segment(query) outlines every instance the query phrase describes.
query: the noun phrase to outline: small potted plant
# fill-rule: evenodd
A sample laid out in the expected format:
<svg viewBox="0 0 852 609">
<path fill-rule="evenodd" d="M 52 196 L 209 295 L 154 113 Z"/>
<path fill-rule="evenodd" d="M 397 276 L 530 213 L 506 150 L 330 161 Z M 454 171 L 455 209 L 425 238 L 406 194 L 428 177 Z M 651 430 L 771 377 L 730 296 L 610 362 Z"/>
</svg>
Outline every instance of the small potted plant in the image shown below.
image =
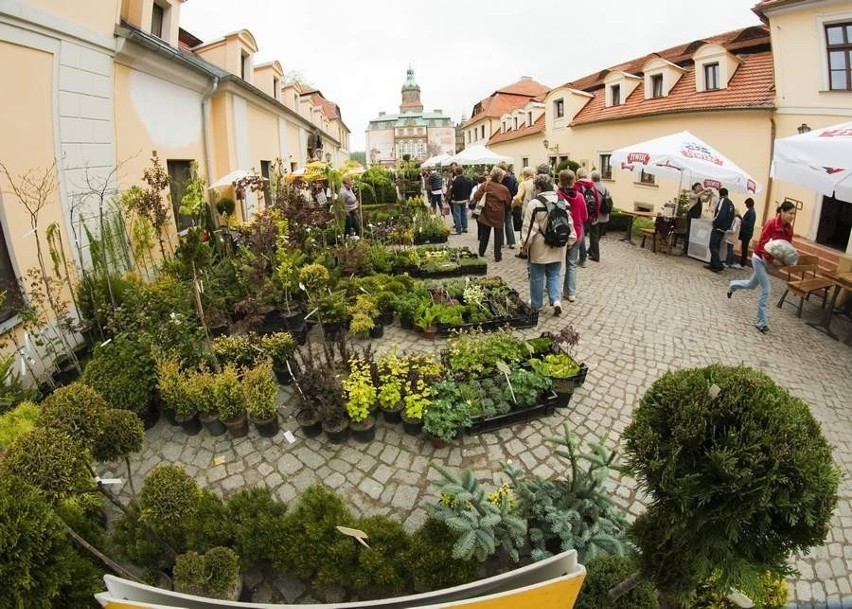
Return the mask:
<svg viewBox="0 0 852 609">
<path fill-rule="evenodd" d="M 263 336 L 260 341 L 260 350 L 265 356 L 271 360 L 271 364 L 276 378 L 281 385 L 289 385 L 292 381 L 292 371 L 294 364 L 292 358 L 296 350 L 296 341 L 290 332 L 278 332 Z"/>
<path fill-rule="evenodd" d="M 457 382 L 450 380 L 446 380 L 435 384 L 432 388 L 432 396 L 424 411 L 423 418 L 425 431 L 429 434 L 430 440 L 436 448 L 444 447 L 456 438 L 464 428 L 470 425 L 471 421 L 468 403 L 462 399 Z"/>
<path fill-rule="evenodd" d="M 174 580 L 175 590 L 182 593 L 232 601 L 236 601 L 239 597 L 242 587 L 240 573 L 239 558 L 235 552 L 229 548 L 215 546 L 202 555 L 192 551 L 177 556 L 174 569 Z"/>
<path fill-rule="evenodd" d="M 226 433 L 226 428 L 221 420 L 214 394 L 215 376 L 207 370 L 197 370 L 183 375 L 184 389 L 187 399 L 195 404 L 202 425 L 208 433 L 214 436 L 218 436 Z"/>
<path fill-rule="evenodd" d="M 378 402 L 386 422 L 393 423 L 399 422 L 404 405 L 403 397 L 409 369 L 408 360 L 405 356 L 397 357 L 397 348 L 395 344 L 390 350 L 380 356 L 377 362 L 378 384 Z"/>
<path fill-rule="evenodd" d="M 250 419 L 262 437 L 271 437 L 278 433 L 279 429 L 277 401 L 278 397 L 278 387 L 273 374 L 272 360 L 264 359 L 251 368 L 244 370 L 242 381 L 243 392 L 245 397 L 246 408 Z"/>
<path fill-rule="evenodd" d="M 343 380 L 342 385 L 346 398 L 346 411 L 350 420 L 350 430 L 354 438 L 361 442 L 369 442 L 375 438 L 375 419 L 371 413 L 378 403 L 378 399 L 374 376 L 372 356 L 368 349 L 363 357 L 352 355 L 349 361 L 349 375 Z"/>
<path fill-rule="evenodd" d="M 238 438 L 245 436 L 248 432 L 248 425 L 245 396 L 237 369 L 234 365 L 230 364 L 224 367 L 222 371 L 214 376 L 213 387 L 213 395 L 220 420 L 225 424 L 231 437 Z"/>
<path fill-rule="evenodd" d="M 186 390 L 185 376 L 181 370 L 180 360 L 172 356 L 162 356 L 156 359 L 157 383 L 163 407 L 173 410 L 175 422 L 189 435 L 195 435 L 200 432 L 202 426 L 198 416 L 197 402 L 191 399 Z"/>
<path fill-rule="evenodd" d="M 305 323 L 304 317 L 305 313 L 301 306 L 295 301 L 295 295 L 298 291 L 300 282 L 300 268 L 304 261 L 305 255 L 299 249 L 288 246 L 283 238 L 280 238 L 276 252 L 276 265 L 274 273 L 274 279 L 281 291 L 284 307 L 282 311 L 285 328 L 297 334 L 304 329 Z M 305 277 L 313 288 L 315 282 L 309 272 Z"/>
<path fill-rule="evenodd" d="M 314 360 L 313 356 L 310 352 L 302 355 L 300 366 L 294 378 L 294 384 L 298 397 L 297 421 L 308 436 L 312 437 L 324 430 L 331 441 L 337 443 L 342 442 L 348 434 L 348 420 L 342 386 L 338 376 Z"/>
<path fill-rule="evenodd" d="M 328 339 L 333 340 L 340 336 L 343 330 L 344 324 L 348 317 L 348 310 L 344 293 L 339 291 L 322 294 L 315 299 L 318 320 L 322 328 L 324 336 Z"/>
<path fill-rule="evenodd" d="M 380 338 L 383 334 L 383 326 L 377 322 L 380 312 L 373 298 L 365 294 L 360 294 L 355 298 L 355 303 L 348 308 L 348 312 L 351 317 L 350 328 L 350 332 L 358 337 L 365 338 L 369 335 L 370 338 Z"/>
</svg>

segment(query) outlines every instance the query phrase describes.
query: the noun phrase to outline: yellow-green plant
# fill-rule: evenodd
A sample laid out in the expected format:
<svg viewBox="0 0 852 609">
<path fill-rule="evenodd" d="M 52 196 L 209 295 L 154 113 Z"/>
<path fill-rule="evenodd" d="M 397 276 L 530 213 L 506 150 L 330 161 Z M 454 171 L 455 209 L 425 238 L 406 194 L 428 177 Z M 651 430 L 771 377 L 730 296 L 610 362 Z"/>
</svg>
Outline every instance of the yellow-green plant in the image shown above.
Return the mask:
<svg viewBox="0 0 852 609">
<path fill-rule="evenodd" d="M 213 395 L 220 418 L 223 422 L 233 422 L 238 420 L 242 417 L 246 410 L 245 396 L 236 367 L 232 365 L 226 365 L 221 372 L 215 375 L 213 383 Z"/>
<path fill-rule="evenodd" d="M 425 407 L 429 404 L 430 400 L 431 391 L 422 378 L 419 378 L 409 383 L 408 389 L 403 399 L 405 405 L 404 408 L 405 416 L 410 419 L 414 419 L 418 420 L 422 419 Z"/>
<path fill-rule="evenodd" d="M 367 336 L 375 327 L 375 321 L 369 316 L 361 312 L 357 313 L 353 313 L 350 322 L 349 329 L 351 333 L 362 338 Z"/>
<path fill-rule="evenodd" d="M 278 386 L 273 373 L 272 362 L 268 359 L 264 359 L 253 367 L 245 370 L 243 374 L 242 382 L 246 408 L 251 416 L 257 421 L 269 421 L 277 414 Z"/>
<path fill-rule="evenodd" d="M 408 375 L 409 367 L 407 358 L 401 358 L 397 356 L 397 347 L 395 344 L 390 350 L 382 354 L 378 359 L 379 390 L 378 397 L 380 406 L 386 409 L 394 409 L 403 399 L 404 382 Z"/>
<path fill-rule="evenodd" d="M 377 390 L 374 383 L 370 364 L 366 360 L 354 355 L 349 359 L 350 373 L 347 378 L 343 381 L 342 385 L 347 397 L 346 407 L 350 420 L 356 423 L 364 421 L 369 416 L 370 412 L 377 402 Z"/>
<path fill-rule="evenodd" d="M 330 275 L 327 268 L 317 263 L 313 263 L 305 266 L 299 271 L 299 281 L 309 293 L 325 289 L 329 285 L 330 279 Z"/>
<path fill-rule="evenodd" d="M 158 391 L 164 404 L 173 409 L 179 418 L 189 418 L 197 414 L 196 402 L 191 401 L 186 391 L 185 377 L 181 370 L 181 363 L 179 359 L 173 356 L 158 355 L 155 359 Z"/>
</svg>

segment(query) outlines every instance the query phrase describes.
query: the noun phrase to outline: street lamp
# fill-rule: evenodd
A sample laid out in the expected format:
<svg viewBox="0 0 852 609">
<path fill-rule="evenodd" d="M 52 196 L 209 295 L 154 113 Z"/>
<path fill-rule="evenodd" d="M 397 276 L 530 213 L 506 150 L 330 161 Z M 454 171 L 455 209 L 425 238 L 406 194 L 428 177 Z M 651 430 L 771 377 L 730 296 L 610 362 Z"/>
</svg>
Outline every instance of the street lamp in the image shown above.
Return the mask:
<svg viewBox="0 0 852 609">
<path fill-rule="evenodd" d="M 797 129 L 798 133 L 801 134 L 807 133 L 811 131 L 811 129 L 807 124 L 803 122 Z"/>
</svg>

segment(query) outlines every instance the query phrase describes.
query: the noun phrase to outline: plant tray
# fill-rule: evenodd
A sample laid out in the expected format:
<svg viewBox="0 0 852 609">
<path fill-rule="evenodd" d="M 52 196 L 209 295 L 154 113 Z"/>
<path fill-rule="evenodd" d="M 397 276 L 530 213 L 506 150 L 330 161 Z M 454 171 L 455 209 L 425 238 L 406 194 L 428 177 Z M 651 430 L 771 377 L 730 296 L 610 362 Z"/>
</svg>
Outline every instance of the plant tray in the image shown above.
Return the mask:
<svg viewBox="0 0 852 609">
<path fill-rule="evenodd" d="M 559 399 L 555 392 L 550 392 L 541 403 L 528 408 L 524 408 L 510 411 L 510 412 L 486 419 L 475 420 L 466 430 L 468 435 L 476 435 L 485 432 L 489 432 L 509 426 L 526 422 L 552 414 L 555 410 L 558 404 Z M 570 400 L 570 393 L 565 401 L 565 406 Z"/>
</svg>

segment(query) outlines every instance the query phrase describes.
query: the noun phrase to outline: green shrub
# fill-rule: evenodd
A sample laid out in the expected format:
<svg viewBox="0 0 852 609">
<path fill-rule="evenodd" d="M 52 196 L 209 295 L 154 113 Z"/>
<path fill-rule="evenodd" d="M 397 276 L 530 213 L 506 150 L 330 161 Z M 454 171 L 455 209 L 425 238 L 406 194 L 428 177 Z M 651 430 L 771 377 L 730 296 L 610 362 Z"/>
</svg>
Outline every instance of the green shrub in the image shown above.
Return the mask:
<svg viewBox="0 0 852 609">
<path fill-rule="evenodd" d="M 273 419 L 277 414 L 278 385 L 273 373 L 272 365 L 270 359 L 265 359 L 243 372 L 242 385 L 246 410 L 256 421 L 267 421 Z"/>
<path fill-rule="evenodd" d="M 274 498 L 270 489 L 263 487 L 242 489 L 227 500 L 228 519 L 234 528 L 235 548 L 245 568 L 261 561 L 270 561 L 274 558 L 276 550 L 283 547 L 284 519 L 287 510 L 285 505 Z"/>
<path fill-rule="evenodd" d="M 623 556 L 600 556 L 585 562 L 587 573 L 574 609 L 656 609 L 660 606 L 653 586 L 649 582 L 644 582 L 632 590 L 613 601 L 608 597 L 608 591 L 632 575 L 638 568 L 635 559 Z"/>
<path fill-rule="evenodd" d="M 74 553 L 66 539 L 62 523 L 40 492 L 19 478 L 5 475 L 0 479 L 0 591 L 0 606 L 14 608 L 52 609 L 62 587 L 71 581 L 72 569 L 69 562 L 73 560 Z"/>
<path fill-rule="evenodd" d="M 202 494 L 196 482 L 179 465 L 158 465 L 146 476 L 139 497 L 139 504 L 142 519 L 160 534 L 170 531 L 180 530 L 189 525 L 197 513 Z"/>
<path fill-rule="evenodd" d="M 41 490 L 48 498 L 54 501 L 84 489 L 91 489 L 94 484 L 90 474 L 86 452 L 63 430 L 38 427 L 31 432 L 20 437 L 9 446 L 0 464 L 3 475 L 15 475 Z"/>
<path fill-rule="evenodd" d="M 807 405 L 774 383 L 766 374 L 748 368 L 716 366 L 668 373 L 659 378 L 644 395 L 624 436 L 630 470 L 653 500 L 650 509 L 636 520 L 631 533 L 642 550 L 641 571 L 662 592 L 676 599 L 690 599 L 697 587 L 713 578 L 718 592 L 736 588 L 750 596 L 756 593 L 763 572 L 787 573 L 787 557 L 821 543 L 827 534 L 831 515 L 836 505 L 839 473 L 831 458 L 831 450 Z"/>
<path fill-rule="evenodd" d="M 38 418 L 41 412 L 41 407 L 32 402 L 26 401 L 20 403 L 13 409 L 0 416 L 0 448 L 8 447 L 15 439 L 28 433 L 34 429 Z"/>
<path fill-rule="evenodd" d="M 131 453 L 140 451 L 144 444 L 145 435 L 142 422 L 133 412 L 117 409 L 108 409 L 105 413 L 103 419 L 102 433 L 95 443 L 93 450 L 93 457 L 96 461 L 103 462 L 113 461 L 127 456 Z"/>
<path fill-rule="evenodd" d="M 234 539 L 234 525 L 230 519 L 226 504 L 220 497 L 205 489 L 201 489 L 197 507 L 191 520 L 187 521 L 185 526 L 186 538 L 186 548 L 200 552 L 205 552 L 216 546 L 232 546 Z"/>
<path fill-rule="evenodd" d="M 109 344 L 97 346 L 93 356 L 83 371 L 82 382 L 96 389 L 111 407 L 131 410 L 144 420 L 148 414 L 156 382 L 155 365 L 148 348 L 142 344 L 118 335 Z"/>
<path fill-rule="evenodd" d="M 754 603 L 755 609 L 787 609 L 789 593 L 785 578 L 767 572 L 761 576 L 759 587 L 750 598 Z M 739 609 L 739 606 L 727 598 L 727 595 L 713 590 L 717 587 L 711 583 L 699 586 L 696 600 L 689 604 L 687 609 Z"/>
<path fill-rule="evenodd" d="M 285 543 L 276 549 L 274 561 L 276 568 L 293 571 L 305 581 L 317 586 L 324 586 L 334 584 L 348 586 L 351 575 L 351 568 L 357 556 L 354 539 L 339 532 L 337 526 L 354 527 L 354 519 L 340 497 L 323 486 L 316 485 L 307 489 L 300 497 L 297 507 L 285 516 L 284 531 Z"/>
<path fill-rule="evenodd" d="M 412 575 L 401 558 L 409 551 L 410 539 L 400 523 L 383 516 L 374 516 L 359 520 L 355 527 L 365 532 L 368 537 L 367 541 L 369 548 L 358 545 L 357 561 L 352 570 L 352 586 L 361 598 L 381 598 L 401 595 L 410 589 L 412 582 Z"/>
<path fill-rule="evenodd" d="M 239 558 L 232 549 L 221 547 L 211 548 L 204 556 L 191 551 L 177 557 L 174 569 L 174 582 L 176 591 L 184 593 L 221 599 L 233 599 L 240 586 Z"/>
<path fill-rule="evenodd" d="M 410 548 L 405 562 L 419 589 L 437 590 L 467 583 L 476 579 L 481 564 L 475 559 L 464 560 L 453 557 L 453 548 L 459 536 L 443 522 L 431 517 L 412 535 Z"/>
<path fill-rule="evenodd" d="M 42 402 L 42 412 L 39 421 L 39 425 L 48 428 L 65 431 L 70 437 L 82 447 L 91 450 L 96 442 L 103 435 L 104 420 L 109 407 L 102 396 L 93 388 L 82 383 L 73 383 L 55 391 Z"/>
<path fill-rule="evenodd" d="M 230 336 L 220 336 L 213 339 L 212 344 L 213 353 L 222 365 L 232 364 L 242 367 L 248 367 L 254 364 L 258 356 L 258 352 L 253 346 L 257 339 L 253 333 Z"/>
<path fill-rule="evenodd" d="M 236 367 L 230 363 L 224 367 L 222 371 L 213 377 L 213 398 L 219 418 L 224 422 L 234 422 L 239 420 L 246 414 L 246 397 Z"/>
</svg>

